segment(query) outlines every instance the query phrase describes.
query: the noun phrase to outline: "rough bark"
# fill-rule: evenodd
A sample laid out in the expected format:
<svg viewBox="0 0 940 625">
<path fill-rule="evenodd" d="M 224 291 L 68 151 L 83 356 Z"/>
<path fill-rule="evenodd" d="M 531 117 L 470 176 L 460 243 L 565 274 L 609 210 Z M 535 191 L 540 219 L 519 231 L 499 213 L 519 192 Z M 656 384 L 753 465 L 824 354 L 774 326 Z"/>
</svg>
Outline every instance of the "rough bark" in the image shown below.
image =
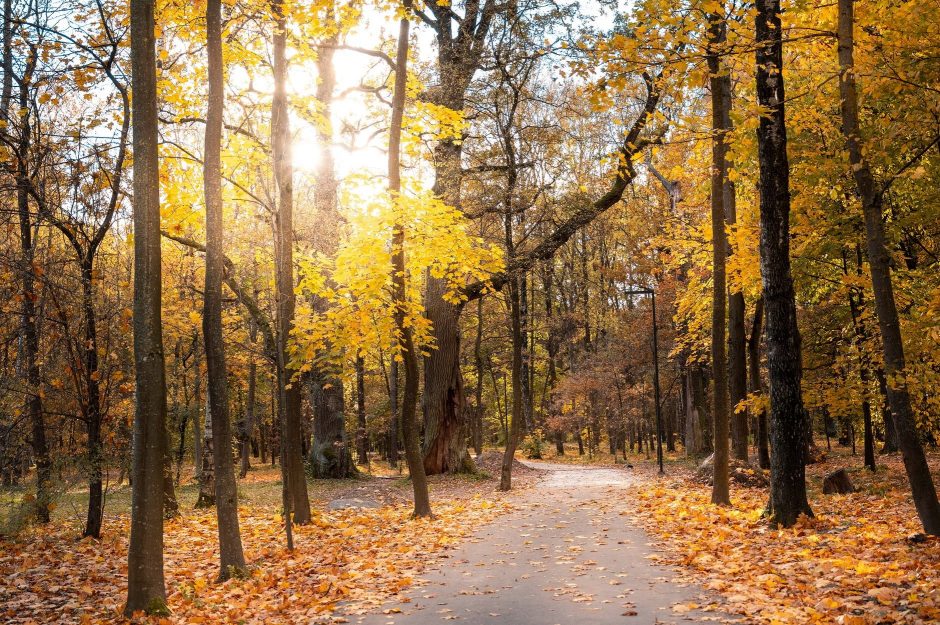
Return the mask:
<svg viewBox="0 0 940 625">
<path fill-rule="evenodd" d="M 711 209 L 713 268 L 711 353 L 712 359 L 714 438 L 713 486 L 711 500 L 715 504 L 730 505 L 729 478 L 729 411 L 728 368 L 726 334 L 727 295 L 726 266 L 728 243 L 725 228 L 726 208 L 734 192 L 728 177 L 728 136 L 730 121 L 730 78 L 722 64 L 719 55 L 726 39 L 727 26 L 723 15 L 709 14 L 707 60 L 710 77 L 712 122 Z"/>
<path fill-rule="evenodd" d="M 128 553 L 128 591 L 124 613 L 129 616 L 135 612 L 167 613 L 163 566 L 163 468 L 167 406 L 161 311 L 161 264 L 159 175 L 154 8 L 153 0 L 130 0 L 133 136 L 134 169 L 133 176 L 134 206 L 134 299 L 133 322 L 136 392 L 134 427 L 133 480 L 130 537 Z"/>
<path fill-rule="evenodd" d="M 332 366 L 315 366 L 310 378 L 314 384 L 314 450 L 311 461 L 314 477 L 337 479 L 356 477 L 357 471 L 352 456 L 352 446 L 346 428 L 344 383 Z M 336 79 L 334 60 L 336 38 L 334 37 L 318 48 L 317 66 L 318 76 L 316 95 L 325 124 L 316 124 L 317 139 L 321 149 L 316 174 L 314 197 L 318 220 L 316 248 L 327 255 L 335 254 L 338 237 L 341 218 L 337 210 L 337 184 L 332 146 L 335 134 L 330 123 Z M 319 313 L 327 313 L 328 303 L 317 297 L 312 304 Z M 329 18 L 333 19 L 332 13 L 328 11 Z"/>
<path fill-rule="evenodd" d="M 801 514 L 813 515 L 806 496 L 805 465 L 806 414 L 801 395 L 800 335 L 797 324 L 795 295 L 790 264 L 790 232 L 789 223 L 790 199 L 782 51 L 782 32 L 779 0 L 757 0 L 755 20 L 756 42 L 756 90 L 759 104 L 767 113 L 761 116 L 757 130 L 760 192 L 759 197 L 761 222 L 760 241 L 760 258 L 767 341 L 771 432 L 771 489 L 769 510 L 773 524 L 790 527 Z"/>
<path fill-rule="evenodd" d="M 459 318 L 462 307 L 444 301 L 442 296 L 447 287 L 442 280 L 433 277 L 428 280 L 425 302 L 426 315 L 432 324 L 432 331 L 437 347 L 425 360 L 425 385 L 424 396 L 425 442 L 424 447 L 425 467 L 428 473 L 473 471 L 475 466 L 467 453 L 464 385 L 460 368 L 460 347 Z M 466 94 L 473 76 L 480 66 L 486 38 L 496 11 L 507 9 L 493 0 L 466 2 L 462 18 L 453 12 L 449 4 L 428 3 L 425 8 L 433 17 L 423 14 L 424 21 L 433 27 L 436 37 L 438 83 L 430 90 L 429 99 L 435 104 L 460 112 L 464 111 Z M 445 138 L 435 146 L 433 160 L 435 175 L 434 191 L 445 203 L 459 208 L 463 175 L 462 160 L 463 141 Z"/>
<path fill-rule="evenodd" d="M 839 0 L 838 47 L 842 126 L 852 172 L 862 204 L 876 314 L 880 328 L 889 403 L 894 420 L 899 445 L 910 484 L 916 509 L 926 533 L 940 536 L 940 505 L 925 454 L 919 438 L 908 389 L 904 376 L 906 366 L 903 342 L 890 269 L 890 258 L 883 219 L 883 189 L 876 180 L 864 155 L 858 108 L 858 97 L 854 73 L 854 0 Z"/>
<path fill-rule="evenodd" d="M 221 148 L 224 102 L 224 67 L 222 55 L 222 37 L 221 0 L 207 0 L 206 11 L 208 67 L 208 91 L 203 174 L 206 217 L 205 283 L 203 309 L 203 330 L 207 368 L 207 389 L 214 442 L 215 493 L 220 557 L 219 580 L 224 580 L 245 570 L 245 559 L 240 534 L 237 504 L 237 489 L 232 451 L 232 430 L 222 317 L 223 259 L 224 233 L 221 179 Z"/>
<path fill-rule="evenodd" d="M 25 384 L 25 411 L 28 416 L 31 430 L 30 440 L 37 469 L 36 517 L 41 523 L 49 522 L 51 498 L 50 490 L 52 474 L 45 427 L 41 393 L 41 378 L 39 364 L 39 341 L 35 257 L 32 220 L 29 204 L 29 175 L 27 163 L 30 150 L 31 123 L 29 107 L 32 75 L 36 60 L 36 52 L 31 50 L 19 88 L 19 134 L 17 152 L 17 210 L 19 226 L 20 260 L 20 316 L 19 333 L 22 344 L 22 354 L 21 369 Z M 6 31 L 4 37 L 4 47 L 5 80 L 12 79 L 12 55 L 6 50 L 9 40 Z M 4 113 L 8 111 L 9 89 L 4 85 Z M 9 28 L 8 20 L 5 19 L 5 28 Z"/>
<path fill-rule="evenodd" d="M 286 453 L 286 465 L 284 469 L 287 474 L 294 522 L 302 525 L 310 522 L 311 513 L 303 462 L 301 392 L 300 384 L 291 380 L 295 370 L 289 363 L 288 345 L 294 320 L 295 306 L 293 263 L 293 171 L 287 88 L 288 61 L 286 57 L 288 23 L 283 0 L 274 0 L 272 6 L 274 15 L 273 58 L 274 89 L 271 108 L 272 159 L 278 198 L 275 220 L 275 289 L 277 293 L 277 357 L 285 426 L 281 434 Z"/>
</svg>

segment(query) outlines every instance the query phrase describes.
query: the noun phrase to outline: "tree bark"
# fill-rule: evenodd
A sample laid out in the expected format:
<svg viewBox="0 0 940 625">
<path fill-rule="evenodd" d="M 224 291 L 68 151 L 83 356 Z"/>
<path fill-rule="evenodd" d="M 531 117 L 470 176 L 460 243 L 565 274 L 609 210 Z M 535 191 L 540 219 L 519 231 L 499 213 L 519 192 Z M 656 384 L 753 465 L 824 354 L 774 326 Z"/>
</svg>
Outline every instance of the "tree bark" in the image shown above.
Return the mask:
<svg viewBox="0 0 940 625">
<path fill-rule="evenodd" d="M 484 360 L 482 352 L 482 343 L 484 322 L 483 299 L 479 298 L 477 305 L 477 323 L 476 336 L 474 344 L 474 358 L 476 374 L 475 400 L 472 429 L 472 443 L 477 457 L 482 456 L 483 446 L 483 420 L 484 416 L 483 395 Z"/>
<path fill-rule="evenodd" d="M 133 174 L 134 208 L 134 299 L 133 322 L 136 392 L 134 427 L 133 482 L 130 537 L 128 553 L 128 591 L 124 614 L 129 616 L 138 611 L 167 614 L 163 566 L 163 466 L 166 442 L 166 388 L 161 315 L 161 257 L 158 134 L 154 8 L 153 0 L 130 0 L 133 137 L 134 169 Z"/>
<path fill-rule="evenodd" d="M 357 419 L 357 446 L 358 464 L 363 465 L 369 465 L 368 452 L 368 437 L 365 398 L 365 387 L 364 360 L 361 356 L 357 356 L 355 361 L 356 379 Z"/>
<path fill-rule="evenodd" d="M 757 0 L 755 21 L 756 41 L 756 90 L 759 104 L 766 113 L 760 117 L 757 133 L 759 168 L 761 229 L 760 236 L 760 255 L 763 297 L 766 317 L 771 431 L 771 489 L 769 510 L 773 525 L 792 526 L 801 514 L 813 515 L 806 496 L 805 465 L 806 414 L 801 395 L 801 370 L 800 337 L 797 322 L 795 296 L 790 265 L 789 232 L 790 199 L 782 51 L 782 36 L 779 0 Z"/>
<path fill-rule="evenodd" d="M 838 47 L 842 126 L 852 172 L 862 204 L 876 314 L 881 332 L 888 396 L 898 438 L 916 509 L 927 534 L 940 535 L 940 505 L 925 454 L 919 438 L 905 376 L 905 355 L 890 269 L 890 259 L 883 220 L 883 192 L 876 180 L 864 155 L 858 110 L 858 98 L 854 73 L 854 0 L 839 0 Z"/>
<path fill-rule="evenodd" d="M 410 326 L 405 324 L 407 301 L 407 278 L 405 256 L 406 233 L 403 224 L 395 223 L 393 227 L 392 256 L 394 318 L 398 337 L 400 355 L 404 368 L 404 388 L 402 402 L 401 418 L 405 452 L 414 493 L 414 517 L 432 517 L 424 462 L 419 441 L 416 414 L 419 376 L 417 355 Z M 406 93 L 410 22 L 407 14 L 400 19 L 396 56 L 396 66 L 389 138 L 388 163 L 388 186 L 391 202 L 397 202 L 401 189 L 401 165 L 400 158 L 402 125 Z M 404 11 L 411 12 L 411 0 L 403 0 Z"/>
<path fill-rule="evenodd" d="M 726 330 L 727 298 L 726 263 L 728 252 L 728 243 L 725 230 L 726 208 L 734 194 L 728 175 L 728 134 L 730 130 L 730 78 L 719 57 L 726 39 L 727 26 L 723 15 L 709 14 L 707 57 L 710 77 L 712 120 L 711 210 L 713 258 L 712 356 L 714 439 L 713 486 L 711 500 L 715 504 L 730 505 L 729 478 L 729 408 Z"/>
<path fill-rule="evenodd" d="M 224 234 L 221 177 L 221 149 L 224 103 L 224 64 L 222 54 L 222 33 L 221 0 L 207 0 L 206 11 L 208 67 L 208 91 L 203 174 L 206 218 L 205 284 L 203 314 L 203 330 L 207 368 L 207 388 L 214 441 L 215 493 L 220 556 L 220 581 L 239 574 L 246 568 L 240 533 L 237 503 L 237 491 L 232 450 L 232 432 L 222 316 L 223 258 Z"/>
<path fill-rule="evenodd" d="M 750 383 L 750 392 L 756 396 L 762 393 L 760 365 L 760 349 L 764 312 L 763 299 L 759 298 L 755 304 L 755 309 L 750 338 L 748 342 L 749 375 Z M 760 409 L 757 415 L 757 440 L 758 462 L 761 469 L 770 469 L 769 438 L 766 410 Z"/>
<path fill-rule="evenodd" d="M 26 384 L 25 393 L 25 406 L 31 429 L 31 444 L 37 469 L 36 517 L 39 522 L 46 523 L 50 518 L 52 472 L 45 427 L 41 393 L 41 378 L 39 364 L 39 334 L 36 302 L 38 298 L 36 286 L 35 248 L 33 238 L 33 228 L 29 205 L 29 174 L 27 165 L 30 149 L 31 125 L 29 107 L 32 76 L 36 61 L 36 54 L 34 49 L 30 54 L 19 87 L 19 133 L 17 167 L 17 207 L 19 226 L 20 258 L 20 295 L 21 299 L 19 333 L 22 343 L 22 373 Z M 4 47 L 5 81 L 12 78 L 12 53 L 7 51 L 8 36 L 4 33 Z M 8 89 L 4 85 L 4 100 L 9 100 Z M 10 27 L 5 17 L 5 29 Z"/>
<path fill-rule="evenodd" d="M 327 364 L 315 367 L 310 377 L 314 384 L 314 452 L 311 458 L 314 476 L 320 478 L 341 479 L 357 476 L 357 471 L 352 456 L 352 446 L 346 429 L 344 384 L 334 367 Z M 334 139 L 331 118 L 334 91 L 336 82 L 334 59 L 336 40 L 335 35 L 317 49 L 317 62 L 318 80 L 316 94 L 325 123 L 315 125 L 321 154 L 317 165 L 314 198 L 319 223 L 318 228 L 317 249 L 328 255 L 335 254 L 341 218 L 337 210 L 337 184 L 332 146 Z M 316 297 L 313 304 L 318 313 L 326 313 L 329 303 Z M 327 9 L 328 19 L 335 20 L 331 10 Z"/>
<path fill-rule="evenodd" d="M 295 309 L 293 262 L 293 171 L 287 88 L 288 61 L 286 57 L 288 23 L 283 0 L 273 0 L 272 6 L 274 14 L 273 59 L 274 89 L 271 112 L 272 154 L 274 175 L 278 193 L 278 206 L 275 217 L 275 251 L 277 306 L 277 356 L 284 415 L 284 428 L 281 435 L 286 454 L 286 466 L 282 468 L 286 471 L 294 523 L 302 525 L 310 522 L 311 514 L 303 460 L 301 393 L 299 381 L 292 379 L 294 368 L 290 365 L 288 350 Z"/>
</svg>

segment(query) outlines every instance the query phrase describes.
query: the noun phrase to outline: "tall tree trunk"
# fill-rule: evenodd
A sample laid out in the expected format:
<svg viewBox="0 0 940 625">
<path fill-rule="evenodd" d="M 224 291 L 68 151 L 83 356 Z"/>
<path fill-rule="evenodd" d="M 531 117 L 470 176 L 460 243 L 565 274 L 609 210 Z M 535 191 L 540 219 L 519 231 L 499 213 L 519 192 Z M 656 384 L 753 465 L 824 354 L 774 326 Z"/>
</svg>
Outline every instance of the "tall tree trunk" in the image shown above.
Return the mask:
<svg viewBox="0 0 940 625">
<path fill-rule="evenodd" d="M 331 123 L 333 99 L 336 82 L 334 57 L 337 40 L 335 36 L 317 49 L 317 63 L 318 79 L 316 95 L 324 123 L 315 125 L 320 152 L 316 173 L 314 197 L 318 220 L 317 250 L 329 255 L 335 254 L 341 218 L 337 210 L 337 184 L 332 146 L 334 135 Z M 352 447 L 346 428 L 344 383 L 333 366 L 315 366 L 310 378 L 315 385 L 314 420 L 314 441 L 316 445 L 312 465 L 315 477 L 343 479 L 356 476 L 357 472 L 352 456 Z M 329 304 L 321 298 L 316 298 L 312 304 L 320 314 L 327 312 Z M 332 11 L 327 10 L 328 19 L 335 20 Z"/>
<path fill-rule="evenodd" d="M 760 347 L 762 336 L 763 316 L 763 299 L 759 298 L 755 304 L 755 309 L 751 332 L 748 342 L 748 349 L 750 392 L 755 395 L 762 394 L 760 363 Z M 761 408 L 757 414 L 757 441 L 758 461 L 760 469 L 770 469 L 770 463 L 769 446 L 766 409 Z"/>
<path fill-rule="evenodd" d="M 459 307 L 443 300 L 446 287 L 443 280 L 430 277 L 425 296 L 426 315 L 432 325 L 432 332 L 437 348 L 425 360 L 424 413 L 425 421 L 425 469 L 430 473 L 474 471 L 474 464 L 467 453 L 464 387 L 460 365 Z M 474 73 L 480 65 L 486 37 L 497 9 L 495 0 L 468 3 L 461 19 L 445 4 L 431 3 L 426 7 L 435 17 L 438 83 L 431 92 L 432 103 L 460 113 L 464 110 L 466 94 Z M 463 140 L 443 139 L 435 146 L 433 159 L 435 175 L 434 191 L 448 205 L 461 207 L 462 161 Z"/>
<path fill-rule="evenodd" d="M 483 449 L 483 420 L 484 416 L 483 395 L 484 360 L 482 352 L 482 344 L 484 321 L 483 298 L 479 298 L 477 305 L 477 323 L 476 336 L 474 344 L 474 358 L 476 374 L 475 400 L 472 433 L 472 443 L 477 457 L 481 456 Z"/>
<path fill-rule="evenodd" d="M 133 324 L 136 390 L 130 539 L 128 553 L 128 591 L 124 614 L 129 616 L 138 611 L 167 614 L 163 562 L 163 464 L 165 455 L 167 406 L 161 311 L 161 254 L 158 137 L 154 9 L 153 0 L 130 0 L 133 137 L 134 247 L 135 252 Z"/>
<path fill-rule="evenodd" d="M 755 21 L 756 41 L 756 88 L 759 105 L 768 113 L 760 117 L 757 133 L 758 143 L 761 229 L 760 252 L 762 287 L 766 318 L 771 430 L 771 477 L 770 512 L 773 524 L 788 527 L 795 523 L 800 514 L 812 515 L 806 494 L 805 469 L 806 414 L 801 395 L 801 374 L 800 342 L 789 250 L 790 232 L 789 223 L 790 199 L 785 118 L 780 0 L 757 0 Z"/>
<path fill-rule="evenodd" d="M 511 474 L 515 451 L 524 425 L 524 402 L 522 381 L 523 375 L 523 360 L 524 338 L 522 333 L 520 283 L 520 278 L 513 277 L 508 281 L 510 309 L 512 350 L 511 371 L 511 383 L 512 387 L 511 412 L 508 436 L 501 466 L 500 491 L 507 491 L 511 489 Z M 514 191 L 515 173 L 511 168 L 506 192 L 504 226 L 506 257 L 511 260 L 514 256 L 513 211 L 512 195 Z"/>
<path fill-rule="evenodd" d="M 859 360 L 859 373 L 862 389 L 863 437 L 864 465 L 872 471 L 876 471 L 871 404 L 869 395 L 871 375 L 871 367 L 865 351 L 865 341 L 867 333 L 861 318 L 864 307 L 864 294 L 862 290 L 851 286 L 848 295 L 850 312 L 852 319 L 855 338 L 854 342 Z M 857 271 L 861 275 L 862 267 L 862 255 L 860 246 L 856 245 Z M 843 275 L 848 276 L 848 265 L 845 251 L 843 249 Z"/>
<path fill-rule="evenodd" d="M 885 371 L 888 382 L 888 396 L 899 442 L 916 509 L 926 533 L 940 536 L 940 505 L 923 448 L 919 439 L 915 419 L 905 378 L 905 354 L 890 270 L 890 261 L 883 220 L 883 193 L 873 175 L 864 154 L 858 111 L 858 98 L 854 73 L 854 0 L 839 0 L 838 47 L 842 126 L 852 171 L 862 204 L 876 314 L 881 332 Z"/>
<path fill-rule="evenodd" d="M 209 90 L 207 101 L 203 178 L 206 209 L 205 280 L 203 315 L 203 330 L 207 368 L 207 386 L 214 442 L 215 493 L 220 555 L 220 581 L 244 570 L 245 561 L 240 534 L 237 501 L 237 490 L 232 449 L 232 433 L 222 316 L 222 296 L 224 231 L 221 177 L 221 149 L 224 103 L 224 67 L 222 53 L 222 35 L 221 0 L 207 0 L 206 8 L 208 65 L 207 69 Z"/>
<path fill-rule="evenodd" d="M 101 434 L 102 416 L 101 412 L 100 373 L 98 369 L 98 351 L 93 282 L 93 256 L 89 253 L 81 261 L 82 306 L 84 321 L 84 379 L 87 405 L 85 417 L 87 437 L 87 454 L 89 485 L 89 499 L 83 536 L 100 537 L 104 507 L 102 475 L 103 451 Z"/>
<path fill-rule="evenodd" d="M 48 522 L 50 518 L 52 472 L 45 427 L 41 393 L 41 378 L 39 364 L 39 333 L 36 303 L 38 299 L 36 284 L 35 251 L 29 205 L 29 176 L 27 162 L 30 150 L 31 125 L 29 107 L 32 76 L 36 61 L 35 52 L 31 52 L 19 88 L 19 131 L 17 175 L 17 206 L 19 223 L 21 300 L 19 333 L 22 344 L 22 372 L 26 385 L 25 406 L 31 428 L 31 443 L 37 470 L 36 517 L 42 523 Z M 4 49 L 5 78 L 12 80 L 12 58 L 6 49 L 9 42 L 5 32 Z M 8 101 L 8 89 L 4 85 L 4 99 Z M 10 27 L 5 20 L 5 29 Z M 3 112 L 7 113 L 8 105 Z"/>
<path fill-rule="evenodd" d="M 711 216 L 712 226 L 713 274 L 712 346 L 714 449 L 712 503 L 730 506 L 729 479 L 729 408 L 726 330 L 727 297 L 726 266 L 728 244 L 725 228 L 726 207 L 734 193 L 728 178 L 728 133 L 730 129 L 730 79 L 719 58 L 726 39 L 727 26 L 723 15 L 709 14 L 708 19 L 708 39 L 707 56 L 710 78 L 712 117 Z"/>
<path fill-rule="evenodd" d="M 400 354 L 404 367 L 404 389 L 402 401 L 401 419 L 406 458 L 412 483 L 414 496 L 414 517 L 432 517 L 424 462 L 419 441 L 416 410 L 419 376 L 417 355 L 410 326 L 404 324 L 407 305 L 407 278 L 405 256 L 406 232 L 403 224 L 395 223 L 393 229 L 392 254 L 392 271 L 394 314 Z M 403 0 L 403 6 L 406 13 L 400 18 L 396 57 L 396 66 L 389 138 L 388 163 L 388 186 L 391 202 L 397 202 L 401 189 L 401 135 L 406 93 L 410 22 L 411 0 Z"/>
<path fill-rule="evenodd" d="M 200 491 L 204 491 L 202 472 L 203 462 L 203 442 L 201 409 L 202 403 L 202 381 L 200 339 L 198 331 L 193 334 L 194 373 L 193 410 L 193 442 L 194 476 L 200 486 Z"/>
<path fill-rule="evenodd" d="M 294 523 L 303 525 L 310 522 L 311 514 L 303 460 L 302 441 L 303 435 L 300 384 L 291 380 L 294 370 L 290 365 L 288 350 L 295 309 L 293 262 L 293 171 L 287 88 L 288 61 L 286 57 L 288 20 L 285 14 L 284 0 L 274 0 L 272 5 L 274 16 L 273 55 L 274 89 L 271 112 L 272 154 L 274 175 L 278 192 L 278 207 L 275 217 L 275 252 L 277 304 L 277 355 L 279 366 L 279 384 L 283 390 L 284 429 L 280 432 L 286 451 L 286 472 Z"/>
</svg>

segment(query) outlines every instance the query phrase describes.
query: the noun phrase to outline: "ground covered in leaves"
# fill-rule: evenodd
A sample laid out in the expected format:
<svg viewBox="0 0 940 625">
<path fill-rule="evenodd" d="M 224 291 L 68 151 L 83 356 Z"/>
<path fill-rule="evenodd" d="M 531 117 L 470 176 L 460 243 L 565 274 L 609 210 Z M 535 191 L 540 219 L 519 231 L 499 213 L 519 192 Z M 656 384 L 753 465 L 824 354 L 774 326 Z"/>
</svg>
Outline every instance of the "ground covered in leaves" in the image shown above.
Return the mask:
<svg viewBox="0 0 940 625">
<path fill-rule="evenodd" d="M 165 567 L 171 617 L 151 620 L 160 623 L 313 623 L 342 621 L 342 614 L 362 612 L 388 601 L 410 586 L 418 573 L 467 535 L 512 506 L 505 497 L 496 494 L 493 480 L 485 476 L 433 478 L 431 489 L 435 519 L 410 519 L 409 484 L 402 479 L 378 478 L 329 483 L 311 483 L 316 510 L 313 524 L 295 528 L 296 551 L 287 553 L 281 520 L 275 504 L 280 488 L 274 472 L 252 473 L 241 488 L 248 493 L 240 510 L 242 537 L 251 569 L 249 577 L 218 584 L 215 510 L 195 510 L 185 504 L 182 516 L 165 524 Z M 14 540 L 0 541 L 0 622 L 13 624 L 50 623 L 119 623 L 126 592 L 126 559 L 129 519 L 123 511 L 107 517 L 102 540 L 77 539 L 81 529 L 73 517 L 61 515 L 48 527 L 30 527 Z M 384 503 L 380 508 L 327 511 L 329 498 L 370 498 Z"/>
<path fill-rule="evenodd" d="M 849 469 L 858 491 L 847 495 L 822 495 L 822 476 L 838 467 L 859 467 L 862 459 L 835 455 L 825 462 L 809 466 L 810 502 L 816 518 L 802 520 L 795 529 L 772 530 L 761 516 L 767 500 L 767 490 L 732 485 L 732 508 L 717 507 L 710 503 L 710 488 L 694 480 L 691 471 L 668 466 L 667 477 L 656 479 L 648 466 L 649 479 L 642 480 L 623 513 L 638 517 L 656 539 L 664 554 L 654 558 L 677 567 L 694 580 L 720 595 L 722 609 L 746 616 L 750 622 L 775 624 L 810 623 L 861 625 L 940 622 L 940 539 L 924 537 L 911 500 L 900 457 L 878 457 L 879 469 L 874 475 L 861 468 Z M 695 609 L 697 605 L 678 605 L 673 608 L 678 614 Z M 932 458 L 935 476 L 938 457 Z"/>
</svg>

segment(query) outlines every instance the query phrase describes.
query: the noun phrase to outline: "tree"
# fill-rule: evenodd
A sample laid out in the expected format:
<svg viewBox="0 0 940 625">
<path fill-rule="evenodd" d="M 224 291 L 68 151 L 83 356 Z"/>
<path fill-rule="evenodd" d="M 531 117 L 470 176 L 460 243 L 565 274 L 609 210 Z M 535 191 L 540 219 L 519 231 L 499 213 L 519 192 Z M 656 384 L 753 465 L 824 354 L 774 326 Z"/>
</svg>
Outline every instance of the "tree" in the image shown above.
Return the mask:
<svg viewBox="0 0 940 625">
<path fill-rule="evenodd" d="M 399 222 L 393 226 L 392 253 L 392 271 L 394 316 L 398 343 L 395 359 L 401 358 L 404 370 L 404 388 L 400 415 L 406 456 L 414 494 L 414 517 L 427 517 L 432 515 L 428 493 L 424 461 L 422 457 L 417 429 L 416 414 L 418 386 L 418 360 L 411 327 L 405 321 L 407 302 L 407 292 L 405 258 L 405 227 Z M 398 203 L 401 192 L 401 137 L 406 93 L 410 22 L 411 0 L 404 0 L 400 20 L 395 65 L 395 76 L 389 137 L 388 162 L 388 190 L 393 203 Z"/>
<path fill-rule="evenodd" d="M 207 0 L 206 11 L 209 95 L 206 119 L 204 165 L 203 171 L 206 218 L 205 289 L 204 293 L 203 326 L 207 368 L 207 392 L 214 448 L 215 494 L 220 552 L 220 579 L 224 580 L 244 569 L 245 561 L 240 535 L 237 502 L 237 488 L 234 469 L 228 385 L 222 318 L 223 253 L 224 237 L 221 169 L 221 150 L 224 104 L 224 67 L 223 62 L 221 0 Z"/>
<path fill-rule="evenodd" d="M 288 64 L 286 55 L 288 23 L 283 0 L 273 0 L 272 9 L 274 15 L 273 54 L 274 93 L 271 106 L 272 164 L 278 193 L 277 208 L 275 216 L 275 251 L 277 306 L 277 351 L 281 406 L 284 413 L 285 429 L 281 431 L 282 446 L 286 448 L 284 470 L 289 489 L 294 522 L 305 525 L 312 519 L 303 464 L 300 384 L 292 380 L 292 371 L 289 366 L 288 343 L 294 320 L 295 303 L 293 263 L 293 169 L 290 144 L 289 105 L 286 91 Z"/>
<path fill-rule="evenodd" d="M 838 34 L 839 79 L 842 127 L 852 173 L 862 205 L 876 315 L 880 328 L 889 402 L 917 512 L 926 532 L 935 535 L 940 535 L 940 505 L 927 461 L 919 439 L 905 376 L 906 365 L 903 342 L 893 288 L 890 263 L 883 220 L 883 200 L 887 185 L 878 184 L 865 157 L 859 121 L 859 110 L 853 54 L 854 28 L 854 0 L 839 0 Z"/>
<path fill-rule="evenodd" d="M 708 16 L 708 44 L 706 53 L 710 79 L 712 122 L 711 218 L 712 222 L 713 272 L 712 307 L 712 346 L 714 450 L 712 503 L 730 506 L 729 481 L 729 399 L 726 333 L 727 298 L 726 261 L 728 253 L 728 244 L 725 228 L 726 214 L 731 212 L 734 202 L 734 188 L 728 177 L 728 134 L 731 129 L 730 112 L 732 95 L 730 74 L 723 67 L 719 56 L 726 39 L 727 27 L 724 15 L 711 12 Z"/>
<path fill-rule="evenodd" d="M 133 487 L 130 538 L 128 557 L 128 594 L 124 612 L 128 617 L 139 610 L 154 614 L 167 612 L 163 564 L 163 464 L 166 441 L 166 388 L 161 315 L 161 257 L 157 95 L 154 7 L 152 0 L 132 0 L 130 7 L 131 30 L 133 149 L 135 159 L 133 176 L 134 198 L 134 348 L 136 375 L 136 399 L 134 425 Z"/>
<path fill-rule="evenodd" d="M 758 0 L 755 18 L 756 46 L 755 55 L 757 100 L 763 111 L 757 129 L 760 190 L 760 261 L 766 322 L 770 405 L 771 483 L 769 511 L 773 525 L 793 526 L 800 514 L 813 515 L 806 494 L 805 471 L 805 444 L 808 420 L 801 394 L 800 334 L 797 324 L 795 294 L 790 262 L 790 198 L 783 70 L 782 37 L 779 0 Z"/>
</svg>

